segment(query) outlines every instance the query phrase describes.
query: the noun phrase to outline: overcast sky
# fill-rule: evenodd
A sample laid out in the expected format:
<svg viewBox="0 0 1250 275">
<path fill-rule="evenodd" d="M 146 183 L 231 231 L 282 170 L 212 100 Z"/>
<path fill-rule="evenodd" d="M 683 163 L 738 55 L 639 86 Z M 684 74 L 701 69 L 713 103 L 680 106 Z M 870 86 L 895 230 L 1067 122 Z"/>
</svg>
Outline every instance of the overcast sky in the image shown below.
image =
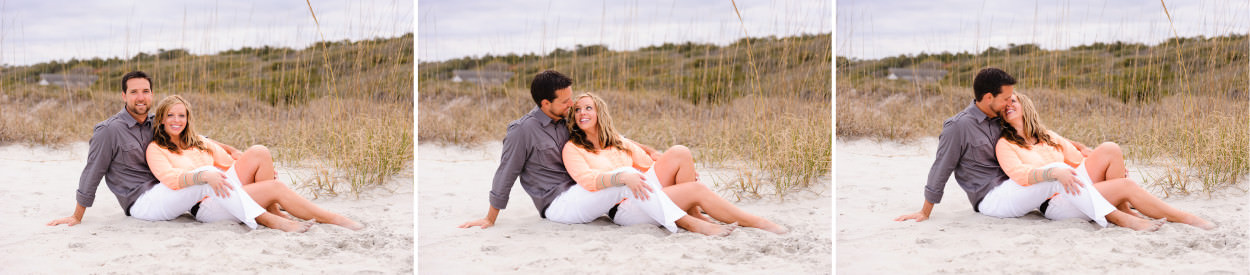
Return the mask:
<svg viewBox="0 0 1250 275">
<path fill-rule="evenodd" d="M 512 0 L 423 0 L 418 3 L 418 58 L 422 61 L 437 61 L 468 56 L 519 54 L 531 53 L 546 54 L 557 48 L 571 49 L 576 45 L 602 44 L 613 50 L 631 50 L 650 45 L 691 41 L 724 45 L 744 37 L 743 31 L 753 37 L 775 35 L 779 37 L 800 34 L 832 33 L 833 2 L 825 0 L 736 0 L 742 19 L 741 24 L 730 0 L 646 0 L 576 1 Z"/>
<path fill-rule="evenodd" d="M 909 54 L 969 51 L 976 54 L 991 46 L 1002 49 L 1009 43 L 1020 44 L 1035 43 L 1046 49 L 1064 49 L 1074 46 L 1096 42 L 1126 41 L 1156 44 L 1174 36 L 1160 0 L 1022 1 L 942 0 L 875 1 L 871 0 L 839 0 L 836 5 L 836 55 L 868 59 Z M 1235 33 L 1246 34 L 1250 31 L 1250 1 L 1198 0 L 1166 0 L 1166 4 L 1177 34 L 1183 37 L 1202 35 L 1209 37 Z"/>
<path fill-rule="evenodd" d="M 159 49 L 185 48 L 196 54 L 213 54 L 223 50 L 267 45 L 303 48 L 321 40 L 306 2 L 297 0 L 275 1 L 222 0 L 206 1 L 143 1 L 139 0 L 95 1 L 0 0 L 0 64 L 25 65 L 55 60 L 121 57 L 129 58 L 140 52 L 154 53 Z M 320 22 L 321 30 L 327 40 L 359 40 L 380 37 L 396 37 L 413 31 L 413 0 L 311 0 L 312 5 Z"/>
</svg>

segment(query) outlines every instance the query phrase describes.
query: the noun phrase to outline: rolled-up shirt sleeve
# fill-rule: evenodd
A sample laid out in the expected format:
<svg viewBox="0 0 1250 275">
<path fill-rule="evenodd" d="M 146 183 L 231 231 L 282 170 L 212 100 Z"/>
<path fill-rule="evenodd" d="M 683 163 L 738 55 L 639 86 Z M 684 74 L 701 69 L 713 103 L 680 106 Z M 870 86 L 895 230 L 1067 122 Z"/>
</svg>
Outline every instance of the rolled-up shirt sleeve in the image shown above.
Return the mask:
<svg viewBox="0 0 1250 275">
<path fill-rule="evenodd" d="M 943 130 L 939 137 L 939 141 L 936 158 L 930 169 L 925 187 L 925 200 L 934 204 L 940 203 L 944 193 L 945 185 L 952 173 L 958 166 L 963 153 L 965 150 L 963 141 L 967 138 L 968 125 L 958 125 L 957 121 L 949 121 L 944 124 Z"/>
<path fill-rule="evenodd" d="M 117 151 L 116 143 L 120 134 L 116 129 L 106 126 L 107 121 L 96 125 L 93 130 L 93 134 L 89 142 L 89 149 L 87 163 L 80 175 L 79 182 L 79 186 L 76 192 L 76 199 L 78 204 L 84 207 L 90 207 L 93 205 L 95 194 L 99 184 L 108 170 Z"/>
<path fill-rule="evenodd" d="M 494 176 L 492 183 L 492 188 L 489 195 L 489 199 L 491 206 L 497 209 L 505 209 L 508 203 L 511 190 L 521 172 L 524 168 L 532 147 L 531 134 L 522 129 L 519 123 L 514 123 L 509 125 L 507 133 L 503 141 L 503 145 L 500 164 Z"/>
</svg>

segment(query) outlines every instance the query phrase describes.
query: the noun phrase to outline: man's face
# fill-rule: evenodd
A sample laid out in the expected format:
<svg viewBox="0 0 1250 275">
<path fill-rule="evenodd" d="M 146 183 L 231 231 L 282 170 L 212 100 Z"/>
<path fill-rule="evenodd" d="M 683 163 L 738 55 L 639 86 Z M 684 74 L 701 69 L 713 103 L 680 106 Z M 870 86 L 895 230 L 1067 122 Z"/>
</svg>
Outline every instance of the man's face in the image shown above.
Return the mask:
<svg viewBox="0 0 1250 275">
<path fill-rule="evenodd" d="M 125 103 L 125 107 L 128 113 L 135 117 L 146 117 L 151 105 L 152 97 L 152 93 L 149 80 L 141 78 L 133 78 L 126 81 L 127 89 L 123 94 L 123 99 Z"/>
<path fill-rule="evenodd" d="M 544 104 L 544 111 L 548 114 L 559 118 L 563 118 L 568 112 L 569 107 L 572 105 L 571 86 L 555 91 L 556 97 L 554 101 L 546 102 Z"/>
<path fill-rule="evenodd" d="M 1002 116 L 1008 105 L 1011 104 L 1011 99 L 1014 94 L 1013 85 L 1005 85 L 1001 87 L 1002 91 L 998 96 L 995 96 L 989 99 L 990 100 L 990 108 L 992 112 L 994 117 Z M 987 93 L 987 95 L 993 95 L 988 93 Z"/>
</svg>

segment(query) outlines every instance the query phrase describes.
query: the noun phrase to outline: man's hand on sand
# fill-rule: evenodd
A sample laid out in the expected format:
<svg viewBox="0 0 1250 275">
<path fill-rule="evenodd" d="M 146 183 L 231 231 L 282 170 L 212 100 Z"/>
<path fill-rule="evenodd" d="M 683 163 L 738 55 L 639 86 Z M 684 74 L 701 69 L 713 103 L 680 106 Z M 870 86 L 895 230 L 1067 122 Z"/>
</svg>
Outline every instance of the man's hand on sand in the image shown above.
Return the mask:
<svg viewBox="0 0 1250 275">
<path fill-rule="evenodd" d="M 485 229 L 490 227 L 493 226 L 493 222 L 490 221 L 484 218 L 472 221 L 467 222 L 459 226 L 459 228 L 470 228 L 476 226 L 480 226 L 480 228 Z"/>
<path fill-rule="evenodd" d="M 897 221 L 905 221 L 910 219 L 914 219 L 916 222 L 920 222 L 928 219 L 929 217 L 922 212 L 916 212 L 918 213 L 914 213 L 900 216 L 894 220 Z"/>
<path fill-rule="evenodd" d="M 47 224 L 49 226 L 54 226 L 62 224 L 65 224 L 69 226 L 73 226 L 78 224 L 82 221 L 72 216 L 62 218 L 58 219 L 52 221 Z"/>
</svg>

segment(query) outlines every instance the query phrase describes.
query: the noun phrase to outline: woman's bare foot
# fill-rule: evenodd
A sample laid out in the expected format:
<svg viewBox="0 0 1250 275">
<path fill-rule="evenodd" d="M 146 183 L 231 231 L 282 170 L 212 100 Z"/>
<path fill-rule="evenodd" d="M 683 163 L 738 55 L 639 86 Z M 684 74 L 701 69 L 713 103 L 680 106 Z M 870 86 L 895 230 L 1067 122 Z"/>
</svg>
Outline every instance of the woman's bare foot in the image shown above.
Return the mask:
<svg viewBox="0 0 1250 275">
<path fill-rule="evenodd" d="M 307 231 L 316 221 L 311 221 L 299 222 L 291 220 L 284 220 L 277 223 L 275 229 L 281 230 L 285 232 L 289 232 L 302 233 Z"/>
<path fill-rule="evenodd" d="M 1206 230 L 1213 230 L 1216 226 L 1215 224 L 1193 215 L 1190 215 L 1187 221 L 1181 221 L 1183 223 L 1196 227 Z"/>
<path fill-rule="evenodd" d="M 728 236 L 737 226 L 734 224 L 723 225 L 707 222 L 699 223 L 692 227 L 690 231 L 703 234 L 708 236 L 712 236 L 721 237 Z"/>
<path fill-rule="evenodd" d="M 788 228 L 779 225 L 765 219 L 761 218 L 762 222 L 757 228 L 777 234 L 785 234 L 789 232 Z"/>
<path fill-rule="evenodd" d="M 1141 231 L 1152 232 L 1157 231 L 1162 225 L 1166 223 L 1166 219 L 1156 221 L 1138 218 L 1132 219 L 1126 222 L 1127 227 L 1137 231 Z"/>
<path fill-rule="evenodd" d="M 687 215 L 677 219 L 676 224 L 680 227 L 689 231 L 711 236 L 727 236 L 736 228 L 737 224 L 721 225 L 715 223 L 709 222 Z"/>
<path fill-rule="evenodd" d="M 328 223 L 337 225 L 356 231 L 363 229 L 365 226 L 362 224 L 352 220 L 340 215 L 340 216 L 331 221 L 325 223 Z"/>
</svg>

